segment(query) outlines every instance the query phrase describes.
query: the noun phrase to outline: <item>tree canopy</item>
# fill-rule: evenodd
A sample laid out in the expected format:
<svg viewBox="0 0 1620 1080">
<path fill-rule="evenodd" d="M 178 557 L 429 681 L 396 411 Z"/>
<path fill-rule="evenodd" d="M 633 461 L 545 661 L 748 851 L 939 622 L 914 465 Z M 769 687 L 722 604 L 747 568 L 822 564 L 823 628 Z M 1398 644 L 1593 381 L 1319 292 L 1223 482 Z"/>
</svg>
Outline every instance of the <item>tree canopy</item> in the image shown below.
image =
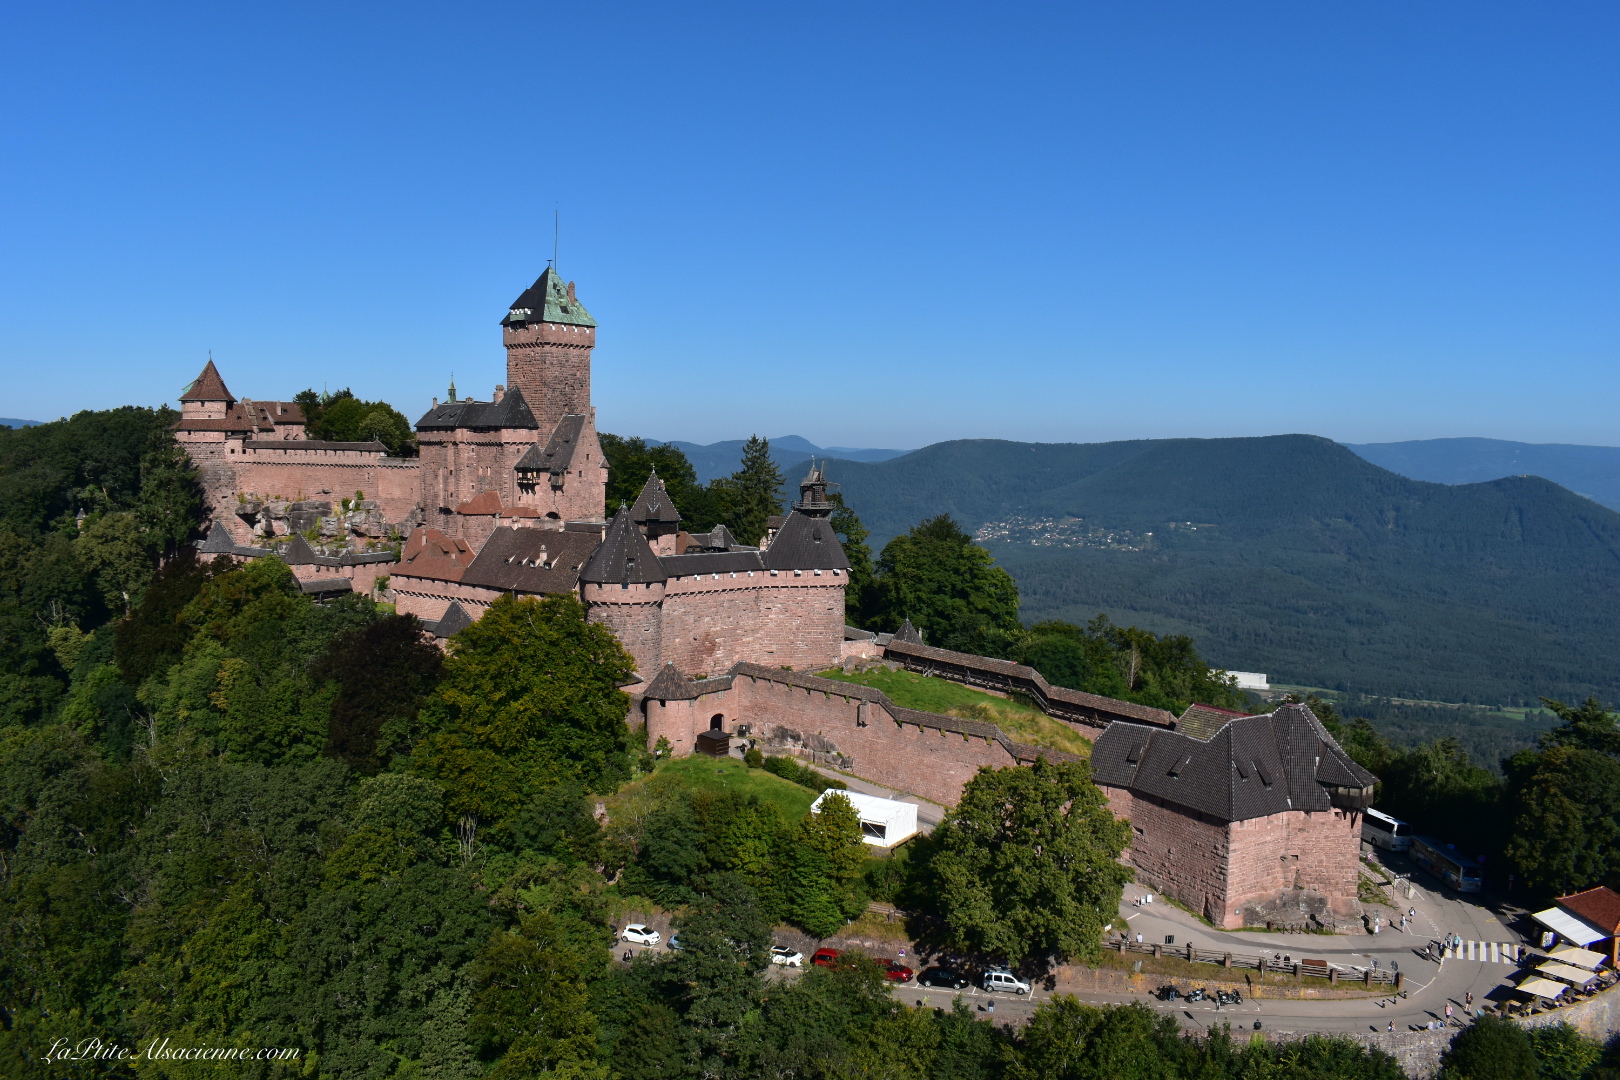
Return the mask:
<svg viewBox="0 0 1620 1080">
<path fill-rule="evenodd" d="M 921 631 L 928 645 L 961 651 L 986 653 L 989 640 L 1018 631 L 1018 589 L 1011 576 L 948 515 L 941 515 L 922 522 L 885 545 L 876 564 L 872 605 L 864 615 L 870 628 L 893 631 L 907 619 Z"/>
<path fill-rule="evenodd" d="M 1130 839 L 1130 825 L 1114 819 L 1083 761 L 1055 764 L 1042 757 L 1030 768 L 981 769 L 937 830 L 930 868 L 950 944 L 973 953 L 1018 964 L 1028 959 L 1092 955 L 1101 939 L 1104 926 L 1114 920 L 1123 886 L 1131 872 L 1118 861 Z"/>
<path fill-rule="evenodd" d="M 348 387 L 335 392 L 327 393 L 307 389 L 294 396 L 304 413 L 307 437 L 313 439 L 339 441 L 374 441 L 382 443 L 391 457 L 415 457 L 419 451 L 412 422 L 385 400 L 369 401 L 358 398 Z"/>
</svg>

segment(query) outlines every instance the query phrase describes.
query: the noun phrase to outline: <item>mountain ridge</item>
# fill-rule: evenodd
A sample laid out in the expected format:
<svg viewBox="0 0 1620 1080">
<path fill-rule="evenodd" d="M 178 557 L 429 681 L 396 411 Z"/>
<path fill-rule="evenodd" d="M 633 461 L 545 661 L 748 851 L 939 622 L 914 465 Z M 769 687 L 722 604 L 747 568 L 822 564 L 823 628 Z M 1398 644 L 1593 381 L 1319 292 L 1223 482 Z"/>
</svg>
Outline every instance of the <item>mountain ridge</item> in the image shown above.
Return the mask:
<svg viewBox="0 0 1620 1080">
<path fill-rule="evenodd" d="M 1620 515 L 1541 477 L 1510 477 L 1457 487 L 1410 479 L 1367 461 L 1343 445 L 1313 435 L 1287 435 L 1242 439 L 1180 439 L 1091 444 L 1030 444 L 988 439 L 941 443 L 880 463 L 832 462 L 828 472 L 871 531 L 874 548 L 924 518 L 946 511 L 974 532 L 1020 582 L 1026 619 L 1058 617 L 1081 621 L 1099 612 L 1162 632 L 1189 632 L 1204 653 L 1236 668 L 1267 671 L 1279 680 L 1380 694 L 1469 702 L 1533 702 L 1538 695 L 1620 698 L 1620 675 L 1610 673 L 1605 646 L 1620 630 Z"/>
</svg>

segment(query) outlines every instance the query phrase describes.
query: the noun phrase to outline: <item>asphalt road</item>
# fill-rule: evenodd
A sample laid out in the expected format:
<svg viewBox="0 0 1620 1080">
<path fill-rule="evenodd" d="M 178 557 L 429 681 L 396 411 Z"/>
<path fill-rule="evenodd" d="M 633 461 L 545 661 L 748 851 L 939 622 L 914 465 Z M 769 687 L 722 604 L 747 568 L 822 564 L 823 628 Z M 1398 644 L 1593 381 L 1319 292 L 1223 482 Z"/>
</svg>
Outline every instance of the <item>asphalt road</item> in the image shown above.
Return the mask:
<svg viewBox="0 0 1620 1080">
<path fill-rule="evenodd" d="M 1463 959 L 1429 960 L 1418 955 L 1430 942 L 1454 933 L 1464 940 L 1524 943 L 1487 905 L 1442 890 L 1421 874 L 1415 876 L 1413 897 L 1403 902 L 1418 913 L 1409 932 L 1387 927 L 1380 935 L 1319 935 L 1231 932 L 1212 929 L 1188 913 L 1163 902 L 1138 907 L 1134 901 L 1147 890 L 1128 885 L 1122 900 L 1116 929 L 1125 926 L 1151 944 L 1173 934 L 1177 949 L 1191 943 L 1204 952 L 1267 953 L 1361 967 L 1376 959 L 1380 968 L 1404 972 L 1406 998 L 1392 996 L 1306 1000 L 1249 997 L 1240 1005 L 1217 1006 L 1214 1002 L 1161 1002 L 1149 994 L 1103 993 L 1065 986 L 1061 978 L 1050 992 L 1039 983 L 1027 998 L 973 988 L 957 991 L 918 986 L 913 982 L 892 986 L 896 999 L 906 1004 L 949 1008 L 957 995 L 982 1017 L 1016 1024 L 1028 1019 L 1038 1004 L 1056 993 L 1068 993 L 1093 1004 L 1138 1002 L 1176 1017 L 1184 1028 L 1199 1031 L 1229 1023 L 1234 1029 L 1251 1029 L 1258 1019 L 1266 1030 L 1285 1032 L 1354 1032 L 1404 1030 L 1444 1021 L 1446 1005 L 1453 1006 L 1453 1024 L 1463 1024 L 1465 994 L 1471 993 L 1477 1008 L 1517 970 L 1516 964 Z M 801 972 L 778 966 L 770 977 L 792 979 Z M 1403 858 L 1390 858 L 1397 872 L 1410 872 Z M 619 943 L 617 953 L 642 951 L 642 947 Z M 1211 980 L 1228 973 L 1211 966 Z M 667 939 L 655 951 L 667 950 Z"/>
</svg>

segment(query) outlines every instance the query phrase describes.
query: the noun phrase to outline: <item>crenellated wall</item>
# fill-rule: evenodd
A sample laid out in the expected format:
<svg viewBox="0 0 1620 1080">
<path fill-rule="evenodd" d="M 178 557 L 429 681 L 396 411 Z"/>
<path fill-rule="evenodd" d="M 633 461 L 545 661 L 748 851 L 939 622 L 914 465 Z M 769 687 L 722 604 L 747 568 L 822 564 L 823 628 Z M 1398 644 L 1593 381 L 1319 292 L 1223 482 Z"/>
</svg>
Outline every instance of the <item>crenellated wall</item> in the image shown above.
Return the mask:
<svg viewBox="0 0 1620 1080">
<path fill-rule="evenodd" d="M 893 708 L 881 693 L 856 685 L 743 665 L 727 677 L 698 681 L 697 687 L 715 686 L 691 699 L 642 702 L 649 748 L 665 737 L 677 757 L 694 752 L 697 734 L 710 729 L 716 716 L 725 731 L 746 734 L 775 749 L 790 748 L 821 755 L 837 755 L 844 769 L 868 780 L 948 806 L 958 803 L 963 788 L 982 767 L 997 768 L 1020 764 L 1021 754 L 991 725 Z"/>
<path fill-rule="evenodd" d="M 819 671 L 839 662 L 845 615 L 844 592 L 846 579 L 839 571 L 758 571 L 676 577 L 668 580 L 662 610 L 662 662 L 672 662 L 683 674 L 717 673 L 740 661 Z"/>
</svg>

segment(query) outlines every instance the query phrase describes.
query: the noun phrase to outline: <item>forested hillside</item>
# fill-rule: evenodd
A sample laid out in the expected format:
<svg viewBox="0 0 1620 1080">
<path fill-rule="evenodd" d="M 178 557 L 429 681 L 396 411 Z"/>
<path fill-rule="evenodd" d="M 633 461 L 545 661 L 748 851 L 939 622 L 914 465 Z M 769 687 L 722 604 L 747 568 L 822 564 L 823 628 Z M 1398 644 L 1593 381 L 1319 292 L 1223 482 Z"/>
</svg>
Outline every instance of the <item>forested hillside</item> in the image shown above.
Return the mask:
<svg viewBox="0 0 1620 1080">
<path fill-rule="evenodd" d="M 1620 447 L 1561 444 L 1532 444 L 1484 438 L 1448 438 L 1373 444 L 1345 444 L 1363 458 L 1406 477 L 1446 484 L 1470 484 L 1511 476 L 1542 476 L 1612 509 L 1620 510 Z"/>
<path fill-rule="evenodd" d="M 871 532 L 874 548 L 924 517 L 949 512 L 975 533 L 1019 582 L 1025 622 L 1057 617 L 1080 623 L 1103 611 L 1117 622 L 1193 636 L 1205 657 L 1227 668 L 1265 671 L 1278 681 L 1434 700 L 1534 703 L 1539 696 L 1620 698 L 1620 670 L 1613 665 L 1611 644 L 1620 630 L 1620 516 L 1548 481 L 1528 476 L 1454 487 L 1409 480 L 1371 464 L 1339 444 L 1306 435 L 1267 438 L 1064 444 L 965 441 L 942 443 L 884 463 L 836 462 L 828 471 Z"/>
</svg>

